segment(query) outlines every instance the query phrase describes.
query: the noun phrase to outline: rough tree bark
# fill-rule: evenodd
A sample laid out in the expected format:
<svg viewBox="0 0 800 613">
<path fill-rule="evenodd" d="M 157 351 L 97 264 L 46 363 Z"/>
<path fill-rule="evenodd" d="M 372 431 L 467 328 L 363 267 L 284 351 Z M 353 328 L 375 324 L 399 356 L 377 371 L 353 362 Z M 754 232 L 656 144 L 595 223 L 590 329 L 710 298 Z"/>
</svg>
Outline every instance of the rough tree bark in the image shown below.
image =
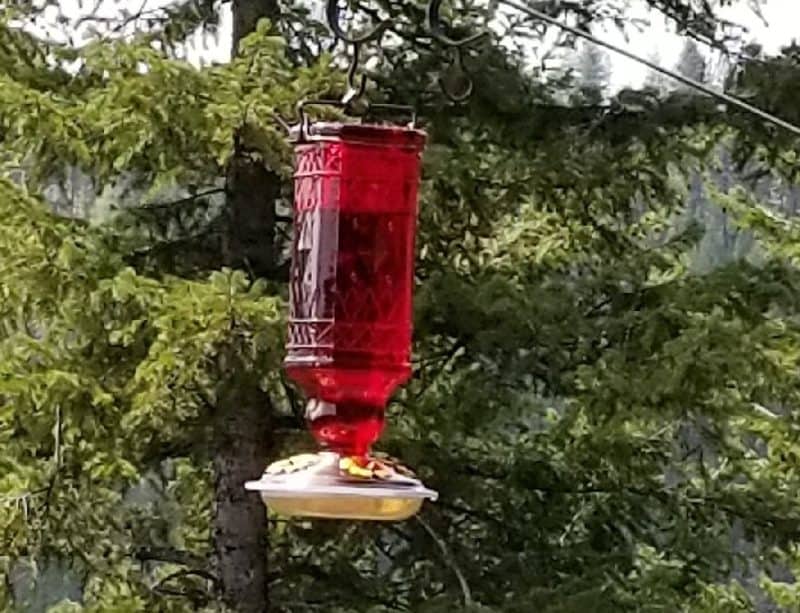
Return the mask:
<svg viewBox="0 0 800 613">
<path fill-rule="evenodd" d="M 268 611 L 268 528 L 265 510 L 258 496 L 243 489 L 244 482 L 258 477 L 265 467 L 273 438 L 270 397 L 259 388 L 258 381 L 244 377 L 235 356 L 227 356 L 220 368 L 222 375 L 217 387 L 216 410 L 214 428 L 214 473 L 215 499 L 213 535 L 217 571 L 224 600 L 234 610 L 243 613 L 264 613 Z M 223 246 L 226 266 L 245 269 L 255 276 L 270 276 L 275 270 L 274 240 L 275 226 L 275 201 L 280 192 L 280 179 L 238 147 L 229 167 L 226 184 L 228 226 Z M 255 29 L 258 20 L 265 17 L 275 21 L 280 13 L 276 0 L 233 0 L 233 53 L 237 51 L 241 39 Z"/>
<path fill-rule="evenodd" d="M 265 613 L 268 609 L 268 577 L 267 572 L 268 530 L 265 510 L 258 495 L 244 490 L 244 482 L 258 477 L 263 470 L 272 440 L 271 410 L 269 396 L 259 389 L 257 381 L 242 379 L 233 372 L 239 366 L 234 358 L 224 366 L 230 374 L 218 386 L 215 428 L 214 470 L 215 504 L 213 535 L 218 578 L 225 602 L 234 610 L 243 613 Z"/>
<path fill-rule="evenodd" d="M 269 19 L 274 23 L 280 15 L 280 8 L 277 0 L 233 0 L 232 4 L 233 16 L 233 44 L 232 48 L 234 55 L 238 50 L 240 40 L 249 34 L 254 31 L 258 21 L 263 18 Z"/>
</svg>

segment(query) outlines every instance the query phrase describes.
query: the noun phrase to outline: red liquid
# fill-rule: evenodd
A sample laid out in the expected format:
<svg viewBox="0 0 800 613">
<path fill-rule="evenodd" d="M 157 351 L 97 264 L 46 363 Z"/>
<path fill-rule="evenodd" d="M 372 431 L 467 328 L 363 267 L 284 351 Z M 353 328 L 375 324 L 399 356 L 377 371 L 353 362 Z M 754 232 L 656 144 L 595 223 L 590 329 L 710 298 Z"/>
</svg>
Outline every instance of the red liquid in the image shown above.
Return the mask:
<svg viewBox="0 0 800 613">
<path fill-rule="evenodd" d="M 333 141 L 304 145 L 299 148 L 295 189 L 295 230 L 290 289 L 290 321 L 285 368 L 309 398 L 325 401 L 324 411 L 309 411 L 309 428 L 321 444 L 341 453 L 363 455 L 380 435 L 384 424 L 384 408 L 391 393 L 411 376 L 410 357 L 414 241 L 420 144 L 385 147 L 368 144 Z"/>
<path fill-rule="evenodd" d="M 380 435 L 384 426 L 384 409 L 380 407 L 371 407 L 367 405 L 349 404 L 327 405 L 322 408 L 314 407 L 313 401 L 309 406 L 306 415 L 309 428 L 316 439 L 322 446 L 344 455 L 355 456 L 363 456 L 367 454 L 371 446 Z"/>
</svg>

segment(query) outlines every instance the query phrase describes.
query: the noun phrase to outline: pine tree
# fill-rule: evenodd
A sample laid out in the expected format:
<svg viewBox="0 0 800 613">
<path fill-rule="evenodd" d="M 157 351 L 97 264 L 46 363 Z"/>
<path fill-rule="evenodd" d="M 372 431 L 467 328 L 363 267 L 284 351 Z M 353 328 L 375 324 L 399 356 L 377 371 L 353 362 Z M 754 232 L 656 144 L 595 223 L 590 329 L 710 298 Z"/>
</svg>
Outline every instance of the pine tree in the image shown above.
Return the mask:
<svg viewBox="0 0 800 613">
<path fill-rule="evenodd" d="M 2 502 L 14 510 L 3 525 L 9 572 L 14 572 L 36 539 L 48 535 L 32 564 L 62 559 L 86 578 L 82 595 L 97 611 L 150 605 L 138 591 L 153 579 L 159 584 L 152 594 L 184 591 L 191 602 L 200 585 L 240 611 L 264 611 L 267 606 L 267 523 L 262 502 L 242 489 L 243 481 L 258 476 L 269 456 L 274 416 L 264 374 L 276 370 L 278 301 L 253 280 L 279 278 L 280 270 L 270 246 L 275 240 L 275 213 L 287 160 L 283 136 L 270 117 L 277 110 L 288 115 L 300 97 L 327 91 L 332 81 L 324 61 L 314 68 L 295 70 L 286 58 L 283 42 L 262 18 L 278 16 L 273 3 L 241 2 L 235 6 L 235 47 L 240 56 L 228 65 L 199 71 L 152 48 L 147 37 L 129 42 L 115 41 L 85 47 L 82 68 L 72 76 L 41 62 L 36 40 L 18 28 L 3 24 L 2 36 L 18 50 L 3 57 L 1 117 L 8 162 L 24 162 L 24 189 L 4 181 L 1 196 L 6 216 L 2 262 L 10 328 L 4 338 L 4 397 L 20 402 L 6 425 L 15 444 L 3 450 L 18 469 L 4 488 L 13 494 Z M 69 180 L 77 167 L 89 173 L 99 186 L 112 185 L 121 170 L 133 175 L 145 203 L 174 185 L 191 195 L 134 209 L 100 229 L 51 217 L 33 195 L 62 172 Z M 165 473 L 172 474 L 170 499 L 198 519 L 172 527 L 176 514 L 147 518 L 149 501 L 126 503 L 126 490 Z M 35 441 L 22 435 L 50 423 L 38 441 L 49 460 L 23 452 Z M 176 239 L 181 240 L 181 260 L 161 257 Z M 214 192 L 225 196 L 221 207 L 212 207 L 203 197 Z M 72 48 L 55 48 L 56 60 L 74 59 Z M 136 560 L 145 565 L 120 585 Z M 42 137 L 33 151 L 28 138 L 40 129 Z M 71 523 L 82 517 L 88 522 L 79 533 Z M 200 234 L 186 242 L 187 223 Z M 184 568 L 167 581 L 170 564 Z M 17 240 L 29 246 L 21 252 L 12 246 Z M 248 269 L 252 280 L 231 268 Z"/>
<path fill-rule="evenodd" d="M 591 43 L 585 43 L 581 46 L 574 64 L 574 69 L 579 92 L 582 97 L 590 104 L 599 104 L 604 100 L 608 92 L 610 72 L 610 60 L 608 54 L 602 49 Z"/>
<path fill-rule="evenodd" d="M 799 520 L 796 433 L 800 331 L 797 223 L 769 209 L 742 187 L 704 189 L 760 242 L 761 262 L 735 259 L 697 275 L 687 266 L 702 235 L 695 225 L 674 223 L 687 210 L 686 189 L 698 164 L 707 164 L 722 141 L 733 155 L 788 179 L 796 176 L 796 142 L 745 115 L 720 113 L 705 97 L 684 96 L 644 110 L 556 104 L 565 87 L 532 79 L 520 58 L 491 43 L 468 58 L 476 93 L 468 103 L 455 107 L 432 84 L 448 55 L 421 33 L 425 16 L 410 10 L 398 29 L 403 45 L 386 45 L 373 96 L 417 105 L 430 133 L 420 211 L 414 378 L 394 399 L 382 448 L 408 461 L 442 497 L 416 520 L 396 525 L 288 520 L 269 514 L 239 486 L 276 456 L 310 447 L 295 389 L 281 376 L 291 152 L 273 114 L 291 117 L 298 99 L 341 96 L 343 77 L 313 50 L 320 29 L 301 7 L 235 1 L 235 60 L 196 70 L 173 52 L 196 26 L 213 27 L 216 7 L 201 2 L 171 7 L 129 41 L 109 35 L 77 49 L 43 42 L 19 26 L 38 10 L 25 4 L 0 19 L 0 293 L 0 609 L 61 612 L 152 611 L 420 612 L 749 611 L 767 599 L 788 610 L 798 606 L 797 588 L 771 572 L 775 562 L 795 570 Z M 797 59 L 789 55 L 743 70 L 741 86 L 796 121 Z M 88 220 L 61 215 L 42 194 L 75 167 L 91 179 L 106 215 Z M 689 8 L 685 25 L 713 31 L 714 14 Z"/>
<path fill-rule="evenodd" d="M 664 95 L 674 88 L 674 84 L 669 78 L 662 74 L 655 71 L 650 71 L 647 75 L 644 83 L 644 87 L 653 89 L 657 95 Z M 663 63 L 660 55 L 657 51 L 652 53 L 648 56 L 648 60 L 655 64 L 660 66 Z"/>
<path fill-rule="evenodd" d="M 706 81 L 707 71 L 707 63 L 705 57 L 700 51 L 696 42 L 692 40 L 687 40 L 682 50 L 676 65 L 677 73 L 701 83 Z M 681 88 L 685 89 L 688 86 L 680 84 Z"/>
</svg>

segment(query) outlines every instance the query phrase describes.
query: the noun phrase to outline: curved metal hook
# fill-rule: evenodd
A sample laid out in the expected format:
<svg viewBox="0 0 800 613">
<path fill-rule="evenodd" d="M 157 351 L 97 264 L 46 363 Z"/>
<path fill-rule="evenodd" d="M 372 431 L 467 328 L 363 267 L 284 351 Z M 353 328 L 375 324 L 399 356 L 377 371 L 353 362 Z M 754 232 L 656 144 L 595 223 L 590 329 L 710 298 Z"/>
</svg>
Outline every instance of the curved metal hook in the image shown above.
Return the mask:
<svg viewBox="0 0 800 613">
<path fill-rule="evenodd" d="M 367 78 L 365 74 L 361 74 L 360 82 L 356 85 L 356 75 L 358 67 L 361 45 L 360 43 L 353 43 L 352 46 L 353 49 L 350 64 L 347 73 L 347 78 L 348 90 L 341 100 L 344 105 L 349 105 L 363 96 L 366 90 L 366 84 Z"/>
<path fill-rule="evenodd" d="M 474 84 L 464 64 L 462 46 L 453 46 L 454 58 L 450 66 L 455 66 L 458 71 L 463 75 L 466 83 L 464 90 L 460 93 L 456 93 L 452 91 L 440 75 L 438 82 L 442 93 L 451 101 L 458 104 L 465 102 L 471 97 L 474 89 Z"/>
<path fill-rule="evenodd" d="M 476 42 L 490 34 L 486 31 L 477 33 L 460 40 L 455 40 L 450 38 L 444 33 L 444 29 L 441 22 L 440 11 L 442 0 L 430 0 L 427 9 L 427 13 L 426 17 L 427 25 L 431 32 L 433 38 L 445 45 L 452 47 L 458 48 L 469 45 Z"/>
<path fill-rule="evenodd" d="M 337 0 L 328 0 L 326 9 L 326 13 L 328 25 L 335 36 L 349 44 L 361 44 L 380 39 L 385 31 L 392 24 L 388 19 L 381 22 L 371 30 L 359 36 L 349 36 L 342 28 L 340 24 L 340 17 L 341 9 Z"/>
</svg>

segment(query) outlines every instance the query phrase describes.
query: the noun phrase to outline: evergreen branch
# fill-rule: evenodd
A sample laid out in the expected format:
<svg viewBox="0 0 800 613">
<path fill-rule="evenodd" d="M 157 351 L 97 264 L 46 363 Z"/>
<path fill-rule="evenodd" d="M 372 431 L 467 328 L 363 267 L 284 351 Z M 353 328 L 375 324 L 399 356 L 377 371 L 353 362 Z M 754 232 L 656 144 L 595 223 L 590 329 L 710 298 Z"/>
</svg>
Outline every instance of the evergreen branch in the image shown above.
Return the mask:
<svg viewBox="0 0 800 613">
<path fill-rule="evenodd" d="M 31 498 L 44 494 L 48 491 L 47 486 L 39 489 L 25 492 L 16 495 L 0 498 L 0 506 L 21 505 L 23 506 L 24 515 L 27 517 L 28 513 L 28 503 Z"/>
<path fill-rule="evenodd" d="M 101 2 L 96 2 L 93 10 L 77 19 L 72 28 L 77 29 L 81 26 L 89 23 L 102 24 L 108 26 L 113 25 L 108 32 L 115 34 L 122 32 L 126 27 L 144 17 L 151 15 L 158 15 L 162 8 L 155 8 L 144 11 L 148 0 L 143 0 L 138 10 L 121 18 L 117 17 L 112 17 L 100 16 L 96 14 L 100 6 Z"/>
<path fill-rule="evenodd" d="M 154 587 L 153 591 L 163 596 L 169 596 L 185 598 L 191 601 L 194 606 L 202 606 L 210 600 L 208 594 L 198 589 L 183 589 L 171 588 L 159 585 Z"/>
<path fill-rule="evenodd" d="M 691 13 L 682 15 L 674 8 L 669 6 L 666 2 L 662 0 L 655 8 L 675 24 L 680 31 L 690 38 L 709 47 L 720 51 L 727 56 L 733 55 L 731 51 L 725 43 L 725 39 L 721 40 L 717 38 L 712 34 L 700 32 L 689 25 L 696 22 Z M 706 17 L 707 22 L 705 27 L 711 32 L 717 31 L 719 25 L 728 26 L 734 26 L 744 30 L 742 26 L 728 20 L 722 20 L 718 18 L 716 14 L 707 14 Z M 709 25 L 708 20 L 714 19 L 714 26 Z"/>
<path fill-rule="evenodd" d="M 44 515 L 48 514 L 50 509 L 52 494 L 55 488 L 60 472 L 62 460 L 61 446 L 62 432 L 62 413 L 60 405 L 56 405 L 55 414 L 55 424 L 53 429 L 54 443 L 54 450 L 52 462 L 53 464 L 50 478 L 45 494 Z"/>
<path fill-rule="evenodd" d="M 187 569 L 185 570 L 177 571 L 167 576 L 158 583 L 164 584 L 172 580 L 180 578 L 195 576 L 205 579 L 211 582 L 215 585 L 218 585 L 220 581 L 215 575 L 207 571 L 199 569 Z"/>
<path fill-rule="evenodd" d="M 306 561 L 298 561 L 283 566 L 279 572 L 270 572 L 268 576 L 269 583 L 281 579 L 285 579 L 289 573 L 295 573 L 309 577 L 320 583 L 324 582 L 329 583 L 336 589 L 344 589 L 349 592 L 358 594 L 393 610 L 404 611 L 406 607 L 401 607 L 395 602 L 374 593 L 370 593 L 361 576 L 357 573 L 353 576 L 335 575 L 316 564 Z M 343 588 L 342 579 L 348 582 L 347 588 Z"/>
<path fill-rule="evenodd" d="M 748 521 L 763 528 L 775 529 L 775 524 L 795 526 L 794 530 L 786 533 L 794 538 L 800 538 L 800 528 L 797 529 L 799 518 L 766 513 L 762 515 L 740 508 L 728 501 L 726 497 L 719 495 L 705 495 L 699 492 L 691 493 L 658 488 L 637 487 L 626 485 L 602 485 L 583 487 L 568 487 L 536 485 L 524 482 L 525 489 L 545 494 L 570 496 L 629 495 L 637 497 L 652 498 L 663 504 L 671 502 L 685 503 L 694 507 L 713 506 L 729 515 Z M 462 473 L 474 476 L 504 482 L 508 480 L 511 474 L 488 473 L 467 465 Z M 461 512 L 469 512 L 477 517 L 476 513 L 464 508 L 456 508 Z M 488 516 L 483 520 L 492 521 Z"/>
<path fill-rule="evenodd" d="M 137 560 L 144 562 L 149 561 L 153 561 L 169 563 L 192 567 L 201 567 L 207 564 L 207 560 L 201 556 L 184 551 L 171 548 L 142 548 L 133 553 L 133 557 Z"/>
<path fill-rule="evenodd" d="M 146 9 L 147 0 L 143 0 L 137 11 L 130 13 L 124 9 L 120 15 L 110 17 L 98 15 L 97 11 L 101 3 L 95 3 L 95 7 L 87 14 L 81 16 L 70 26 L 74 30 L 86 24 L 96 24 L 105 28 L 104 32 L 99 36 L 100 40 L 110 40 L 113 36 L 124 35 L 126 29 L 130 26 L 143 31 L 145 36 L 152 39 L 160 39 L 165 43 L 165 47 L 171 47 L 174 43 L 179 42 L 201 26 L 216 24 L 217 18 L 213 4 L 205 0 L 186 0 L 178 3 Z M 144 21 L 145 29 L 138 27 L 140 21 Z"/>
<path fill-rule="evenodd" d="M 430 51 L 435 47 L 428 41 L 430 37 L 427 33 L 423 33 L 416 31 L 411 34 L 400 28 L 394 26 L 395 20 L 391 20 L 391 24 L 385 31 L 390 32 L 406 42 L 410 42 L 416 47 Z M 378 11 L 362 3 L 357 3 L 355 8 L 367 15 L 372 19 L 374 23 L 380 23 L 382 20 Z"/>
<path fill-rule="evenodd" d="M 441 499 L 437 501 L 436 506 L 443 509 L 451 511 L 455 513 L 466 515 L 475 519 L 500 526 L 505 528 L 506 524 L 501 519 L 490 514 L 455 503 L 452 503 Z"/>
<path fill-rule="evenodd" d="M 420 388 L 415 396 L 415 400 L 419 400 L 428 392 L 438 379 L 438 375 L 443 373 L 448 365 L 457 357 L 460 350 L 466 348 L 472 337 L 471 336 L 462 338 L 456 342 L 446 351 L 439 355 L 426 359 L 420 361 L 416 371 L 417 373 L 422 375 Z M 425 382 L 425 375 L 427 369 L 434 361 L 438 364 L 436 373 Z"/>
<path fill-rule="evenodd" d="M 474 605 L 473 599 L 469 585 L 464 575 L 458 566 L 443 539 L 441 539 L 429 523 L 424 520 L 419 514 L 416 518 L 418 522 L 435 542 L 441 553 L 443 560 L 452 571 L 457 578 L 462 593 L 463 599 L 464 607 L 468 609 Z"/>
<path fill-rule="evenodd" d="M 187 236 L 161 241 L 149 246 L 135 249 L 130 252 L 127 257 L 132 258 L 148 256 L 161 253 L 179 245 L 193 245 L 204 239 L 218 235 L 219 231 L 210 227 L 210 229 Z"/>
<path fill-rule="evenodd" d="M 163 595 L 181 597 L 189 599 L 196 605 L 201 605 L 209 602 L 212 598 L 214 593 L 218 593 L 222 589 L 222 584 L 220 579 L 208 571 L 197 569 L 186 569 L 169 574 L 153 586 L 153 592 Z M 212 583 L 212 594 L 199 588 L 189 587 L 182 589 L 167 586 L 166 584 L 177 579 L 184 579 L 191 577 L 198 577 Z"/>
<path fill-rule="evenodd" d="M 218 187 L 195 193 L 185 197 L 170 201 L 149 203 L 144 204 L 137 208 L 146 210 L 169 209 L 194 202 L 196 200 L 217 194 L 225 193 L 225 187 Z M 136 211 L 136 208 L 131 208 L 130 211 Z"/>
</svg>

